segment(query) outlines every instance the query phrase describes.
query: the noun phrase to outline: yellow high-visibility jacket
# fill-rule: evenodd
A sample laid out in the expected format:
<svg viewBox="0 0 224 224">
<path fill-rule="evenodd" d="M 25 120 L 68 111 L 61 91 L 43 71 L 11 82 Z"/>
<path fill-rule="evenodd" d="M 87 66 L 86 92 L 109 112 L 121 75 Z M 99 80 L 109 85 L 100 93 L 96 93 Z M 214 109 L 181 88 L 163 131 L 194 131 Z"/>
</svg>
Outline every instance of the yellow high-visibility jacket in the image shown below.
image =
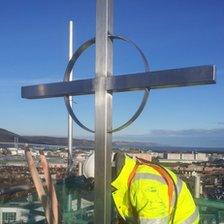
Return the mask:
<svg viewBox="0 0 224 224">
<path fill-rule="evenodd" d="M 173 173 L 173 172 L 166 168 L 166 170 L 171 176 L 174 181 L 176 187 L 176 191 L 173 191 L 171 201 L 168 194 L 169 190 L 169 187 L 165 178 L 154 168 L 149 165 L 143 164 L 136 166 L 137 162 L 133 159 L 126 155 L 125 158 L 125 163 L 118 177 L 111 184 L 115 190 L 112 194 L 117 210 L 122 218 L 128 223 L 143 224 L 195 224 L 199 224 L 199 215 L 198 210 L 190 193 L 185 183 Z M 130 175 L 132 175 L 131 181 L 130 179 Z M 133 170 L 135 171 L 133 176 Z"/>
</svg>

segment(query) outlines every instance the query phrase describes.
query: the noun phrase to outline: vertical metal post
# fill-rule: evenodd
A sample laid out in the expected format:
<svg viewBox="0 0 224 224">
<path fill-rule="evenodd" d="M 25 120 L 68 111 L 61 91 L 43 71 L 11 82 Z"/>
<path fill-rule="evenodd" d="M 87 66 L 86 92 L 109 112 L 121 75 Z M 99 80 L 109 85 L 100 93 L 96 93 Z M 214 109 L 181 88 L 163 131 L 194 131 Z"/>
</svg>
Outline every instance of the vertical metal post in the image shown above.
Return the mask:
<svg viewBox="0 0 224 224">
<path fill-rule="evenodd" d="M 70 173 L 72 169 L 73 159 L 73 121 L 72 117 L 68 114 L 68 169 L 69 173 Z M 73 53 L 73 21 L 70 20 L 69 23 L 69 61 L 72 57 Z M 68 195 L 68 208 L 67 208 L 69 212 L 72 210 L 72 196 L 70 192 Z M 73 106 L 73 97 L 71 96 L 69 96 L 69 102 L 72 109 Z M 72 81 L 73 79 L 73 71 L 72 69 L 70 76 L 69 81 Z"/>
<path fill-rule="evenodd" d="M 73 160 L 72 156 L 73 142 L 73 121 L 72 117 L 68 114 L 68 170 L 71 171 L 71 168 Z M 69 21 L 69 61 L 72 57 L 73 53 L 73 21 Z M 69 96 L 69 102 L 72 108 L 73 102 L 73 97 L 71 96 Z M 72 71 L 70 76 L 70 80 L 69 81 L 73 80 L 73 71 Z"/>
<path fill-rule="evenodd" d="M 195 198 L 200 198 L 200 193 L 201 187 L 200 178 L 201 180 L 200 175 L 200 174 L 197 173 L 195 176 Z"/>
<path fill-rule="evenodd" d="M 111 161 L 112 139 L 112 135 L 107 131 L 112 129 L 112 94 L 107 92 L 105 86 L 105 81 L 106 77 L 112 75 L 112 42 L 108 37 L 108 33 L 112 33 L 112 25 L 113 21 L 112 8 L 112 0 L 96 0 L 96 72 L 95 95 L 95 199 L 94 210 L 94 223 L 99 224 L 107 224 L 111 223 L 111 192 L 110 188 L 111 180 Z"/>
</svg>

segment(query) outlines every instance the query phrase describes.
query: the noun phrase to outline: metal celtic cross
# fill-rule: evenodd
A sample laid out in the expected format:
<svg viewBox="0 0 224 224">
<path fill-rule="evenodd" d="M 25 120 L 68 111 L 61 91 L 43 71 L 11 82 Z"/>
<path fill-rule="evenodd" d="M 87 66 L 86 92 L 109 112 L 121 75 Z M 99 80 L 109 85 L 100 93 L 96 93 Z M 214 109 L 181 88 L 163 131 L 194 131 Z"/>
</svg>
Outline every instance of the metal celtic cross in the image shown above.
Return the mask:
<svg viewBox="0 0 224 224">
<path fill-rule="evenodd" d="M 208 84 L 215 84 L 215 67 L 211 65 L 174 69 L 158 71 L 149 71 L 149 67 L 146 58 L 142 52 L 132 41 L 120 36 L 113 35 L 112 24 L 113 19 L 112 0 L 96 0 L 96 38 L 85 42 L 74 54 L 69 62 L 64 75 L 64 82 L 53 83 L 22 87 L 22 98 L 33 99 L 59 97 L 64 97 L 68 111 L 78 125 L 88 131 L 95 132 L 95 175 L 95 200 L 94 223 L 98 223 L 107 224 L 111 223 L 111 194 L 110 190 L 111 176 L 111 166 L 112 136 L 112 132 L 120 130 L 126 127 L 136 119 L 143 109 L 147 99 L 149 90 L 154 89 L 186 86 Z M 128 74 L 117 76 L 113 76 L 112 65 L 112 46 L 115 39 L 126 41 L 134 46 L 143 60 L 145 72 L 133 74 Z M 132 90 L 144 90 L 145 93 L 139 108 L 133 116 L 126 122 L 118 128 L 112 129 L 112 93 L 115 92 L 134 91 Z M 90 129 L 82 124 L 75 115 L 69 105 L 68 100 L 68 96 L 86 95 L 88 94 L 95 94 L 95 131 Z M 69 81 L 69 75 L 76 61 L 83 51 L 93 44 L 96 44 L 96 67 L 95 71 L 96 77 L 91 79 Z"/>
</svg>

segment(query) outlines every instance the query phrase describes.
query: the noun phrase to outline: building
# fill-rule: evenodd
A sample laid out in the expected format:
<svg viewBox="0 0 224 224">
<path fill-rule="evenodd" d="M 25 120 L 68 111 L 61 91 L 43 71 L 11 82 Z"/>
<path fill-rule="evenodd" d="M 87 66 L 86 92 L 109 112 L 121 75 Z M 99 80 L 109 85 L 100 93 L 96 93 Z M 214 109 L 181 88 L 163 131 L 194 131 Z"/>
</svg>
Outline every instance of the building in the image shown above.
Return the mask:
<svg viewBox="0 0 224 224">
<path fill-rule="evenodd" d="M 34 207 L 31 215 L 30 205 L 29 203 L 19 202 L 12 202 L 14 203 L 10 203 L 7 205 L 0 207 L 0 224 L 17 223 L 27 223 L 31 221 L 32 219 L 32 223 L 36 223 L 37 222 L 42 221 L 46 218 L 40 213 L 43 213 L 43 209 L 40 203 L 39 202 L 35 203 L 34 201 L 35 209 Z"/>
<path fill-rule="evenodd" d="M 196 159 L 202 161 L 208 161 L 209 159 L 209 157 L 207 153 L 197 153 L 196 155 Z"/>
<path fill-rule="evenodd" d="M 181 153 L 168 153 L 166 154 L 165 155 L 165 159 L 170 160 L 180 160 L 181 158 Z"/>
<path fill-rule="evenodd" d="M 164 152 L 150 152 L 150 153 L 153 159 L 154 158 L 162 158 L 160 159 L 164 158 Z"/>
<path fill-rule="evenodd" d="M 12 147 L 8 148 L 7 148 L 11 155 L 17 155 L 17 150 L 19 149 Z"/>
<path fill-rule="evenodd" d="M 25 155 L 25 151 L 22 149 L 18 148 L 17 153 L 17 155 L 24 156 Z"/>
<path fill-rule="evenodd" d="M 30 210 L 21 208 L 13 207 L 0 207 L 0 224 L 11 223 L 19 222 L 24 223 L 26 223 L 28 220 L 29 211 Z"/>
<path fill-rule="evenodd" d="M 165 153 L 164 158 L 165 159 L 159 159 L 159 162 L 170 163 L 186 163 L 199 162 L 203 162 L 208 161 L 208 157 L 209 158 L 207 153 L 188 152 L 183 152 L 177 153 L 172 152 L 170 153 Z"/>
</svg>

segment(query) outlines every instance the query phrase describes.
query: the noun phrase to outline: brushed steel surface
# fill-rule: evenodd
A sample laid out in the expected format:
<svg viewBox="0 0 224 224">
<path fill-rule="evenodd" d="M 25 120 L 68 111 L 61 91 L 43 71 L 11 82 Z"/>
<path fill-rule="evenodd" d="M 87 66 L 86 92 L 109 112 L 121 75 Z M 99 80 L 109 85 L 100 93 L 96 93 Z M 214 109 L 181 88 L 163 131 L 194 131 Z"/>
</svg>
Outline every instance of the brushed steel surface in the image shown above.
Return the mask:
<svg viewBox="0 0 224 224">
<path fill-rule="evenodd" d="M 96 63 L 95 73 L 96 71 L 95 88 L 95 185 L 94 192 L 95 190 L 94 209 L 94 223 L 107 224 L 111 223 L 111 163 L 112 141 L 112 134 L 107 132 L 112 129 L 112 93 L 107 93 L 105 82 L 105 78 L 112 75 L 112 41 L 108 37 L 108 33 L 112 33 L 113 19 L 113 15 L 112 0 L 96 0 Z"/>
<path fill-rule="evenodd" d="M 81 95 L 94 94 L 95 91 L 94 82 L 95 79 L 87 79 L 85 80 L 76 80 L 68 82 L 59 82 L 44 84 L 34 85 L 30 86 L 22 87 L 22 98 L 32 99 L 49 98 L 58 97 L 62 97 L 68 95 Z"/>
<path fill-rule="evenodd" d="M 165 88 L 185 86 L 199 85 L 208 84 L 215 84 L 215 65 L 206 65 L 204 66 L 200 66 L 183 68 L 164 70 L 131 74 L 116 76 L 106 77 L 104 81 L 107 91 L 116 92 L 130 91 L 137 90 L 141 90 L 146 88 L 151 89 Z M 95 85 L 96 79 L 92 79 L 76 80 L 69 82 L 61 82 L 35 85 L 31 86 L 22 87 L 22 98 L 33 99 L 46 98 L 57 97 L 61 97 L 67 95 L 80 95 L 95 94 Z"/>
<path fill-rule="evenodd" d="M 108 78 L 107 83 L 106 81 L 108 91 L 118 92 L 127 91 L 140 90 L 146 88 L 152 89 L 165 88 L 177 87 L 197 85 L 210 84 L 215 84 L 215 66 L 211 65 L 206 65 L 204 66 L 190 67 L 184 68 L 172 69 L 159 71 L 139 73 L 126 75 L 115 76 L 111 78 Z"/>
</svg>

